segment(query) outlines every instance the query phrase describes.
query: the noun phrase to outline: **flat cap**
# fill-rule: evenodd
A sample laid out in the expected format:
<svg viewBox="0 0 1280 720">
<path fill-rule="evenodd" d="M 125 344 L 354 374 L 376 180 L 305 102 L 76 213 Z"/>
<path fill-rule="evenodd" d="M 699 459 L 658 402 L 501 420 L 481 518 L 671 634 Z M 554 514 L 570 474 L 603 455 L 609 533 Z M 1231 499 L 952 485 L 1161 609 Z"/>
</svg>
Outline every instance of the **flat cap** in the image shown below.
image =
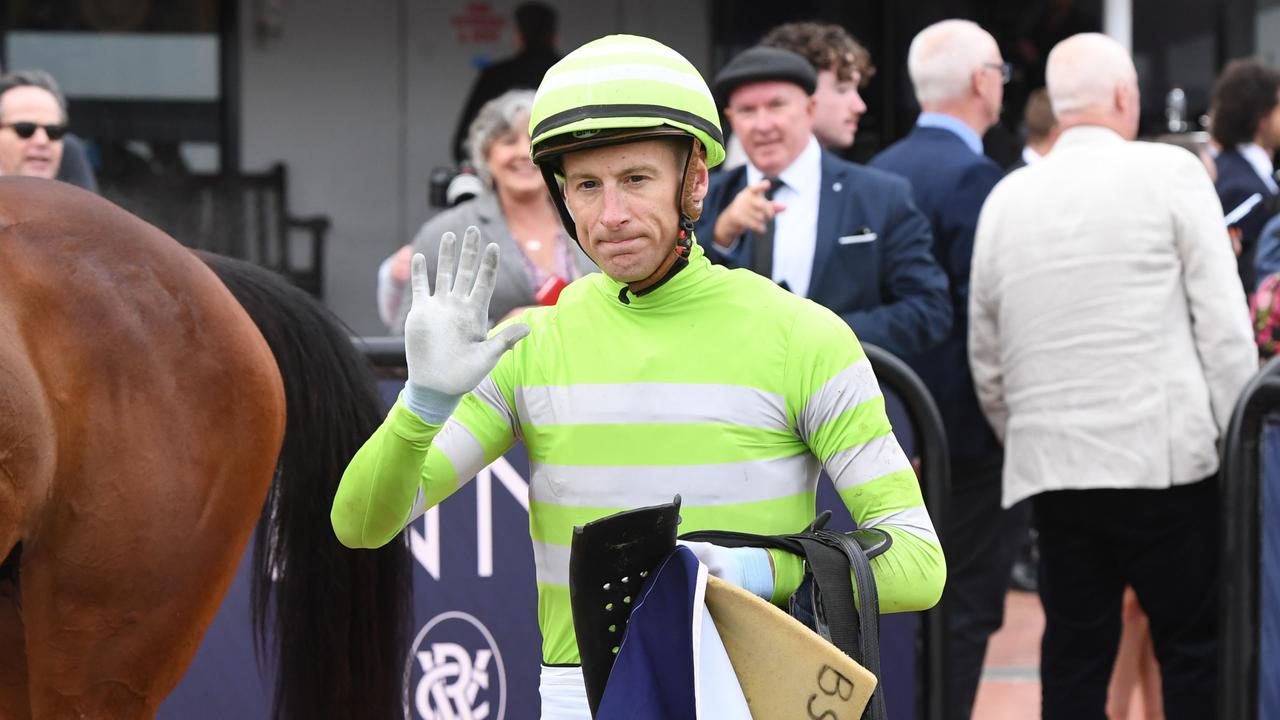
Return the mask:
<svg viewBox="0 0 1280 720">
<path fill-rule="evenodd" d="M 799 54 L 780 48 L 761 46 L 754 46 L 735 56 L 717 75 L 714 81 L 714 92 L 717 103 L 722 107 L 726 106 L 733 91 L 745 84 L 767 81 L 785 81 L 798 85 L 808 94 L 813 94 L 817 82 L 816 73 L 809 61 Z"/>
</svg>

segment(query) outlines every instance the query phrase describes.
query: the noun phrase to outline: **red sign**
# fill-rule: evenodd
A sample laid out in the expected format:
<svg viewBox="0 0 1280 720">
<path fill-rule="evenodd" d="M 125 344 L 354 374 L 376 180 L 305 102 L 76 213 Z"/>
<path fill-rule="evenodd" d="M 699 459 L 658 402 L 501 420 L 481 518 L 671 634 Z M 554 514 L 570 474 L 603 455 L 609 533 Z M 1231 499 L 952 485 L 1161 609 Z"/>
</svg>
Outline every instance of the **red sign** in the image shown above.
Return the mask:
<svg viewBox="0 0 1280 720">
<path fill-rule="evenodd" d="M 483 0 L 474 0 L 467 3 L 462 12 L 456 15 L 451 19 L 458 41 L 464 43 L 486 44 L 499 42 L 507 19 L 495 11 L 490 3 Z"/>
</svg>

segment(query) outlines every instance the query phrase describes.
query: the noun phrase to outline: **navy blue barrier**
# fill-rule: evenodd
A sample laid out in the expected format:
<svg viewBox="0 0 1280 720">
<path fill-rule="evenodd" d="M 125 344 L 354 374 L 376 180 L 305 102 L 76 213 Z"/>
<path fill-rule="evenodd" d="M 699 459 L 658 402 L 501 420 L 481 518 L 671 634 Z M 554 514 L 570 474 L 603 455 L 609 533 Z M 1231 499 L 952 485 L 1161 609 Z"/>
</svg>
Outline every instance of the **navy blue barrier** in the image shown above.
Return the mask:
<svg viewBox="0 0 1280 720">
<path fill-rule="evenodd" d="M 1261 625 L 1259 663 L 1259 718 L 1280 718 L 1280 421 L 1273 415 L 1264 428 L 1261 512 L 1262 519 L 1260 603 Z"/>
<path fill-rule="evenodd" d="M 523 446 L 516 446 L 447 501 L 418 519 L 407 530 L 415 567 L 415 624 L 412 651 L 405 665 L 406 713 L 407 718 L 529 718 L 537 716 L 540 649 L 536 615 L 536 589 L 527 515 L 528 463 Z M 269 708 L 272 678 L 257 668 L 249 620 L 248 554 L 187 675 L 160 710 L 160 718 L 266 717 Z M 941 614 L 937 612 L 885 615 L 882 624 L 882 671 L 890 717 L 936 720 L 943 710 Z M 938 525 L 947 479 L 945 440 L 940 445 L 941 425 L 930 400 L 922 412 L 919 382 L 902 363 L 878 348 L 867 348 L 884 388 L 890 417 L 905 449 L 922 451 L 926 499 Z M 388 407 L 403 384 L 403 345 L 399 338 L 364 338 L 359 341 L 384 378 L 379 383 Z M 835 511 L 832 526 L 851 530 L 852 523 L 828 481 L 820 484 L 818 507 Z"/>
<path fill-rule="evenodd" d="M 252 544 L 238 568 L 237 574 L 186 675 L 160 708 L 157 717 L 163 720 L 220 720 L 224 718 L 269 718 L 274 679 L 270 662 L 260 671 L 254 653 L 251 619 L 250 586 Z"/>
<path fill-rule="evenodd" d="M 1280 358 L 1274 358 L 1248 383 L 1235 407 L 1225 439 L 1221 475 L 1223 525 L 1223 595 L 1221 619 L 1219 717 L 1243 720 L 1280 718 L 1280 427 L 1276 413 L 1280 411 Z"/>
</svg>

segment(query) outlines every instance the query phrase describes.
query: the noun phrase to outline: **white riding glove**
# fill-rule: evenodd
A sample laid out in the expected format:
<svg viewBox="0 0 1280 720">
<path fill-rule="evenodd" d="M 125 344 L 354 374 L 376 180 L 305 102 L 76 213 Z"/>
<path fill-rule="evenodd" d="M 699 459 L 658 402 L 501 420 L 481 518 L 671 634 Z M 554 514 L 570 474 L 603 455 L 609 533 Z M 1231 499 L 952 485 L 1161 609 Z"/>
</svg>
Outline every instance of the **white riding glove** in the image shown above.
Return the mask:
<svg viewBox="0 0 1280 720">
<path fill-rule="evenodd" d="M 692 551 L 703 564 L 707 566 L 710 574 L 720 579 L 734 584 L 766 600 L 771 600 L 774 589 L 774 573 L 771 559 L 766 549 L 755 547 L 725 547 L 706 542 L 681 540 L 676 542 Z"/>
<path fill-rule="evenodd" d="M 480 231 L 474 225 L 465 231 L 459 259 L 455 234 L 450 232 L 442 235 L 434 294 L 428 284 L 425 257 L 417 253 L 412 260 L 412 305 L 405 325 L 405 345 L 408 373 L 404 399 L 407 406 L 425 422 L 436 424 L 444 422 L 456 407 L 462 396 L 474 389 L 496 365 L 501 355 L 529 333 L 528 325 L 515 322 L 486 340 L 488 311 L 498 264 L 499 247 L 492 243 L 479 252 Z"/>
</svg>

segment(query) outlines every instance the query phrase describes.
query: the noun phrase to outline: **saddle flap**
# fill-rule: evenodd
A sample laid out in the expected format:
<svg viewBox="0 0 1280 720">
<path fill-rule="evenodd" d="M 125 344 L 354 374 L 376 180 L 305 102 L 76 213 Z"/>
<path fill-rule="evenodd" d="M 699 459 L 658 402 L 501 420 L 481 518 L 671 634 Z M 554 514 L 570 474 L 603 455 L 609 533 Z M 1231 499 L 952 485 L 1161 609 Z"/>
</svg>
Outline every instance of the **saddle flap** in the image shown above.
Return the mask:
<svg viewBox="0 0 1280 720">
<path fill-rule="evenodd" d="M 632 610 L 632 601 L 638 597 L 652 570 L 675 549 L 681 499 L 677 495 L 672 503 L 621 512 L 574 528 L 569 565 L 569 585 L 570 603 L 586 691 L 592 715 L 596 713 Z"/>
<path fill-rule="evenodd" d="M 848 655 L 772 604 L 718 578 L 710 577 L 707 584 L 706 603 L 755 720 L 788 720 L 792 718 L 817 717 L 832 720 L 857 720 L 862 717 L 877 685 L 876 676 Z"/>
</svg>

